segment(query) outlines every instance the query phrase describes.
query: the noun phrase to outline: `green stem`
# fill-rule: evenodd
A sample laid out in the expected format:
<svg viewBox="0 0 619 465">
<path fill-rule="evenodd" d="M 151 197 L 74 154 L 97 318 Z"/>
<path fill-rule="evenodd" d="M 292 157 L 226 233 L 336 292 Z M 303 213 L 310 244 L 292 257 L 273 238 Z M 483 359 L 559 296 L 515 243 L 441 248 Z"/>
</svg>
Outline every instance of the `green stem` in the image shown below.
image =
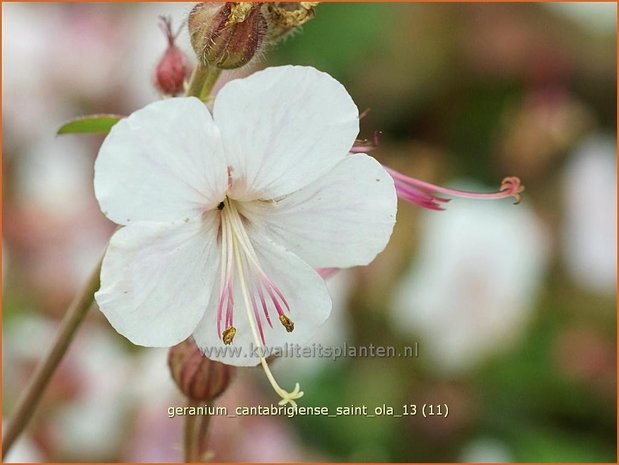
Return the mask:
<svg viewBox="0 0 619 465">
<path fill-rule="evenodd" d="M 211 92 L 219 77 L 222 70 L 215 67 L 211 67 L 199 63 L 192 75 L 191 81 L 187 89 L 186 96 L 194 96 L 205 102 L 210 98 Z"/>
<path fill-rule="evenodd" d="M 16 439 L 23 432 L 36 408 L 55 370 L 62 359 L 74 337 L 77 329 L 83 321 L 93 303 L 93 295 L 100 285 L 99 279 L 101 260 L 85 286 L 70 305 L 61 323 L 59 332 L 48 354 L 38 366 L 18 401 L 16 406 L 4 429 L 4 433 L 2 441 L 2 450 L 3 458 L 6 459 L 6 455 Z"/>
<path fill-rule="evenodd" d="M 211 67 L 207 71 L 203 85 L 199 95 L 200 99 L 205 102 L 210 98 L 212 91 L 220 75 L 222 70 L 217 68 Z"/>
<path fill-rule="evenodd" d="M 193 72 L 191 79 L 186 92 L 186 96 L 191 96 L 200 97 L 201 92 L 206 78 L 209 71 L 208 68 L 199 63 Z"/>
</svg>

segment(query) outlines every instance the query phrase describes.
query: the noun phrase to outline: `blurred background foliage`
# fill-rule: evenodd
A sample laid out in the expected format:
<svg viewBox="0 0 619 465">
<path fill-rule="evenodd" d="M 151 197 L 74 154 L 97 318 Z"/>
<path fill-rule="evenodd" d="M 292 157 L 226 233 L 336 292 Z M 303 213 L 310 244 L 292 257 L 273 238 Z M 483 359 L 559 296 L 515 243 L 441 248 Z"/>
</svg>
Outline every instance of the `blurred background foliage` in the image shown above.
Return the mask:
<svg viewBox="0 0 619 465">
<path fill-rule="evenodd" d="M 453 200 L 445 212 L 429 212 L 401 202 L 393 241 L 371 266 L 330 277 L 335 312 L 318 341 L 323 344 L 407 346 L 419 341 L 420 357 L 283 360 L 274 363 L 274 371 L 288 383 L 301 381 L 305 405 L 359 405 L 448 404 L 448 418 L 280 417 L 214 418 L 210 441 L 216 461 L 433 461 L 615 462 L 616 453 L 616 4 L 327 4 L 318 6 L 316 18 L 249 68 L 226 77 L 237 77 L 270 64 L 304 64 L 328 72 L 344 84 L 361 110 L 371 109 L 361 124 L 363 138 L 382 130 L 380 146 L 372 153 L 383 163 L 428 182 L 493 190 L 505 175 L 519 176 L 527 187 L 522 205 Z M 151 85 L 152 71 L 166 44 L 157 27 L 157 15 L 170 13 L 177 25 L 184 19 L 192 4 L 3 4 L 3 271 L 3 413 L 5 417 L 53 334 L 64 309 L 96 261 L 114 227 L 100 214 L 92 192 L 92 165 L 101 137 L 53 136 L 58 125 L 76 115 L 99 112 L 128 113 L 158 97 Z M 16 461 L 179 461 L 182 419 L 168 419 L 167 407 L 183 404 L 167 374 L 165 351 L 132 347 L 94 310 L 53 382 L 28 432 L 10 457 Z M 220 402 L 229 406 L 275 402 L 258 370 L 244 370 Z M 186 31 L 178 44 L 190 54 Z"/>
</svg>

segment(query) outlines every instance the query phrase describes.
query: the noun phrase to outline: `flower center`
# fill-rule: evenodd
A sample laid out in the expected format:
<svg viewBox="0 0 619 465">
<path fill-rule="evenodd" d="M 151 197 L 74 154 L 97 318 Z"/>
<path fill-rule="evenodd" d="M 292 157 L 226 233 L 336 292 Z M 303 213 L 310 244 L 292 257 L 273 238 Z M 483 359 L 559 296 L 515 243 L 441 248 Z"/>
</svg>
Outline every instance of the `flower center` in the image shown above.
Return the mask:
<svg viewBox="0 0 619 465">
<path fill-rule="evenodd" d="M 279 320 L 286 331 L 292 332 L 294 328 L 294 322 L 285 314 L 290 312 L 290 307 L 283 294 L 280 290 L 268 277 L 262 268 L 237 208 L 237 202 L 228 197 L 216 207 L 221 211 L 221 234 L 222 248 L 221 288 L 217 310 L 217 331 L 225 344 L 230 344 L 236 333 L 236 329 L 233 325 L 234 313 L 234 285 L 235 277 L 242 280 L 247 288 L 250 299 L 251 314 L 250 322 L 255 323 L 258 330 L 261 346 L 266 344 L 263 321 L 273 328 L 271 316 L 271 312 L 276 312 Z M 240 263 L 236 263 L 235 255 L 238 251 L 240 258 Z"/>
<path fill-rule="evenodd" d="M 225 345 L 232 343 L 237 331 L 234 325 L 234 292 L 235 278 L 238 280 L 253 340 L 258 349 L 260 360 L 266 375 L 274 389 L 282 398 L 280 405 L 288 403 L 296 405 L 295 400 L 303 395 L 297 382 L 294 390 L 290 393 L 282 389 L 275 380 L 264 357 L 265 338 L 263 320 L 272 328 L 271 312 L 275 311 L 281 324 L 288 333 L 294 331 L 294 322 L 285 314 L 290 312 L 290 307 L 283 294 L 264 272 L 248 235 L 235 201 L 227 198 L 216 207 L 221 213 L 221 284 L 216 316 L 218 333 Z"/>
</svg>

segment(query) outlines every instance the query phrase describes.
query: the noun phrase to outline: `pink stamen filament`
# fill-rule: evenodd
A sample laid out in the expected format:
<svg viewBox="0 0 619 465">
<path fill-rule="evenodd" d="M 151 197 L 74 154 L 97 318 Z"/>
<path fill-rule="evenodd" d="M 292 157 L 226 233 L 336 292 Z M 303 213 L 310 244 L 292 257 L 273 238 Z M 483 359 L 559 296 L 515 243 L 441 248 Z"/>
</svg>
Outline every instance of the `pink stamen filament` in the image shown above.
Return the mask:
<svg viewBox="0 0 619 465">
<path fill-rule="evenodd" d="M 385 167 L 388 173 L 393 177 L 394 181 L 403 186 L 415 189 L 422 192 L 431 197 L 435 201 L 441 201 L 434 194 L 439 193 L 456 197 L 485 200 L 494 200 L 512 197 L 516 198 L 516 204 L 520 202 L 520 194 L 524 189 L 519 178 L 515 177 L 507 177 L 503 179 L 500 188 L 498 192 L 490 193 L 481 193 L 452 189 L 446 188 L 422 181 L 414 178 L 408 177 L 390 168 Z"/>
<path fill-rule="evenodd" d="M 394 183 L 398 196 L 410 202 L 429 209 L 440 211 L 445 209 L 438 203 L 445 203 L 450 201 L 450 199 L 445 199 L 441 197 L 436 197 L 394 178 Z"/>
<path fill-rule="evenodd" d="M 272 329 L 273 327 L 269 314 L 267 306 L 263 292 L 261 287 L 257 285 L 257 289 L 260 300 L 264 315 L 265 315 L 267 322 Z"/>
<path fill-rule="evenodd" d="M 269 279 L 265 277 L 262 279 L 266 279 L 267 291 L 271 297 L 275 304 L 276 299 L 276 295 L 277 295 L 290 314 L 290 308 L 285 298 L 279 289 L 275 286 L 273 284 Z M 276 308 L 278 308 L 278 314 L 284 314 L 283 309 L 280 313 L 280 307 L 276 305 Z"/>
<path fill-rule="evenodd" d="M 434 194 L 442 194 L 455 197 L 483 200 L 495 200 L 514 197 L 514 205 L 521 202 L 521 194 L 525 190 L 518 177 L 507 177 L 503 179 L 498 192 L 490 193 L 480 193 L 446 188 L 422 181 L 402 174 L 388 167 L 384 166 L 387 171 L 393 178 L 398 196 L 404 200 L 423 207 L 434 210 L 445 210 L 440 204 L 450 201 Z M 363 153 L 371 151 L 378 147 L 381 131 L 375 131 L 372 142 L 365 140 L 356 140 L 349 153 Z"/>
<path fill-rule="evenodd" d="M 290 307 L 282 292 L 267 276 L 260 265 L 255 251 L 248 236 L 239 214 L 229 200 L 225 200 L 226 204 L 222 210 L 222 286 L 217 311 L 217 330 L 220 338 L 222 337 L 221 326 L 224 305 L 226 304 L 225 319 L 225 329 L 232 327 L 232 316 L 234 312 L 233 281 L 234 271 L 234 265 L 232 260 L 234 247 L 238 247 L 242 254 L 243 270 L 235 270 L 243 274 L 243 278 L 247 283 L 254 320 L 260 335 L 261 343 L 266 344 L 263 326 L 263 317 L 272 329 L 273 326 L 269 312 L 269 300 L 280 318 L 286 311 L 290 312 Z M 258 299 L 262 310 L 259 311 Z"/>
<path fill-rule="evenodd" d="M 277 298 L 276 294 L 274 293 L 272 288 L 269 285 L 266 289 L 268 294 L 271 299 L 271 303 L 272 302 L 279 316 L 284 315 L 284 311 L 282 306 Z"/>
</svg>

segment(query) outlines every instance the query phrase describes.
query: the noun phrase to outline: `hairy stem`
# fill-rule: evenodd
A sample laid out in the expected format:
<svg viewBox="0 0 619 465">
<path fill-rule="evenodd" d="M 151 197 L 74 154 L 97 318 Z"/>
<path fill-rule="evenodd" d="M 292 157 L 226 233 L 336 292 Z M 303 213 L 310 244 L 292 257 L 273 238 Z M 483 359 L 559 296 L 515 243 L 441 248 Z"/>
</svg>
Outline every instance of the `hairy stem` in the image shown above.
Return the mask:
<svg viewBox="0 0 619 465">
<path fill-rule="evenodd" d="M 199 97 L 206 78 L 208 73 L 208 68 L 204 66 L 199 62 L 192 74 L 189 84 L 186 91 L 186 96 L 192 96 Z"/>
<path fill-rule="evenodd" d="M 100 284 L 99 278 L 101 262 L 100 261 L 81 292 L 75 298 L 68 309 L 60 325 L 59 332 L 49 352 L 37 367 L 28 384 L 22 393 L 12 414 L 7 422 L 2 441 L 2 453 L 4 458 L 16 439 L 23 431 L 27 425 L 41 398 L 55 370 L 62 359 L 74 337 L 77 329 L 83 321 L 93 303 L 93 297 Z"/>
<path fill-rule="evenodd" d="M 212 67 L 208 69 L 208 70 L 200 92 L 199 98 L 205 102 L 210 98 L 212 91 L 220 75 L 222 70 L 217 68 Z"/>
<path fill-rule="evenodd" d="M 204 65 L 199 63 L 193 73 L 190 84 L 188 86 L 186 94 L 188 96 L 194 96 L 205 102 L 210 98 L 211 92 L 221 73 L 221 69 Z"/>
</svg>

